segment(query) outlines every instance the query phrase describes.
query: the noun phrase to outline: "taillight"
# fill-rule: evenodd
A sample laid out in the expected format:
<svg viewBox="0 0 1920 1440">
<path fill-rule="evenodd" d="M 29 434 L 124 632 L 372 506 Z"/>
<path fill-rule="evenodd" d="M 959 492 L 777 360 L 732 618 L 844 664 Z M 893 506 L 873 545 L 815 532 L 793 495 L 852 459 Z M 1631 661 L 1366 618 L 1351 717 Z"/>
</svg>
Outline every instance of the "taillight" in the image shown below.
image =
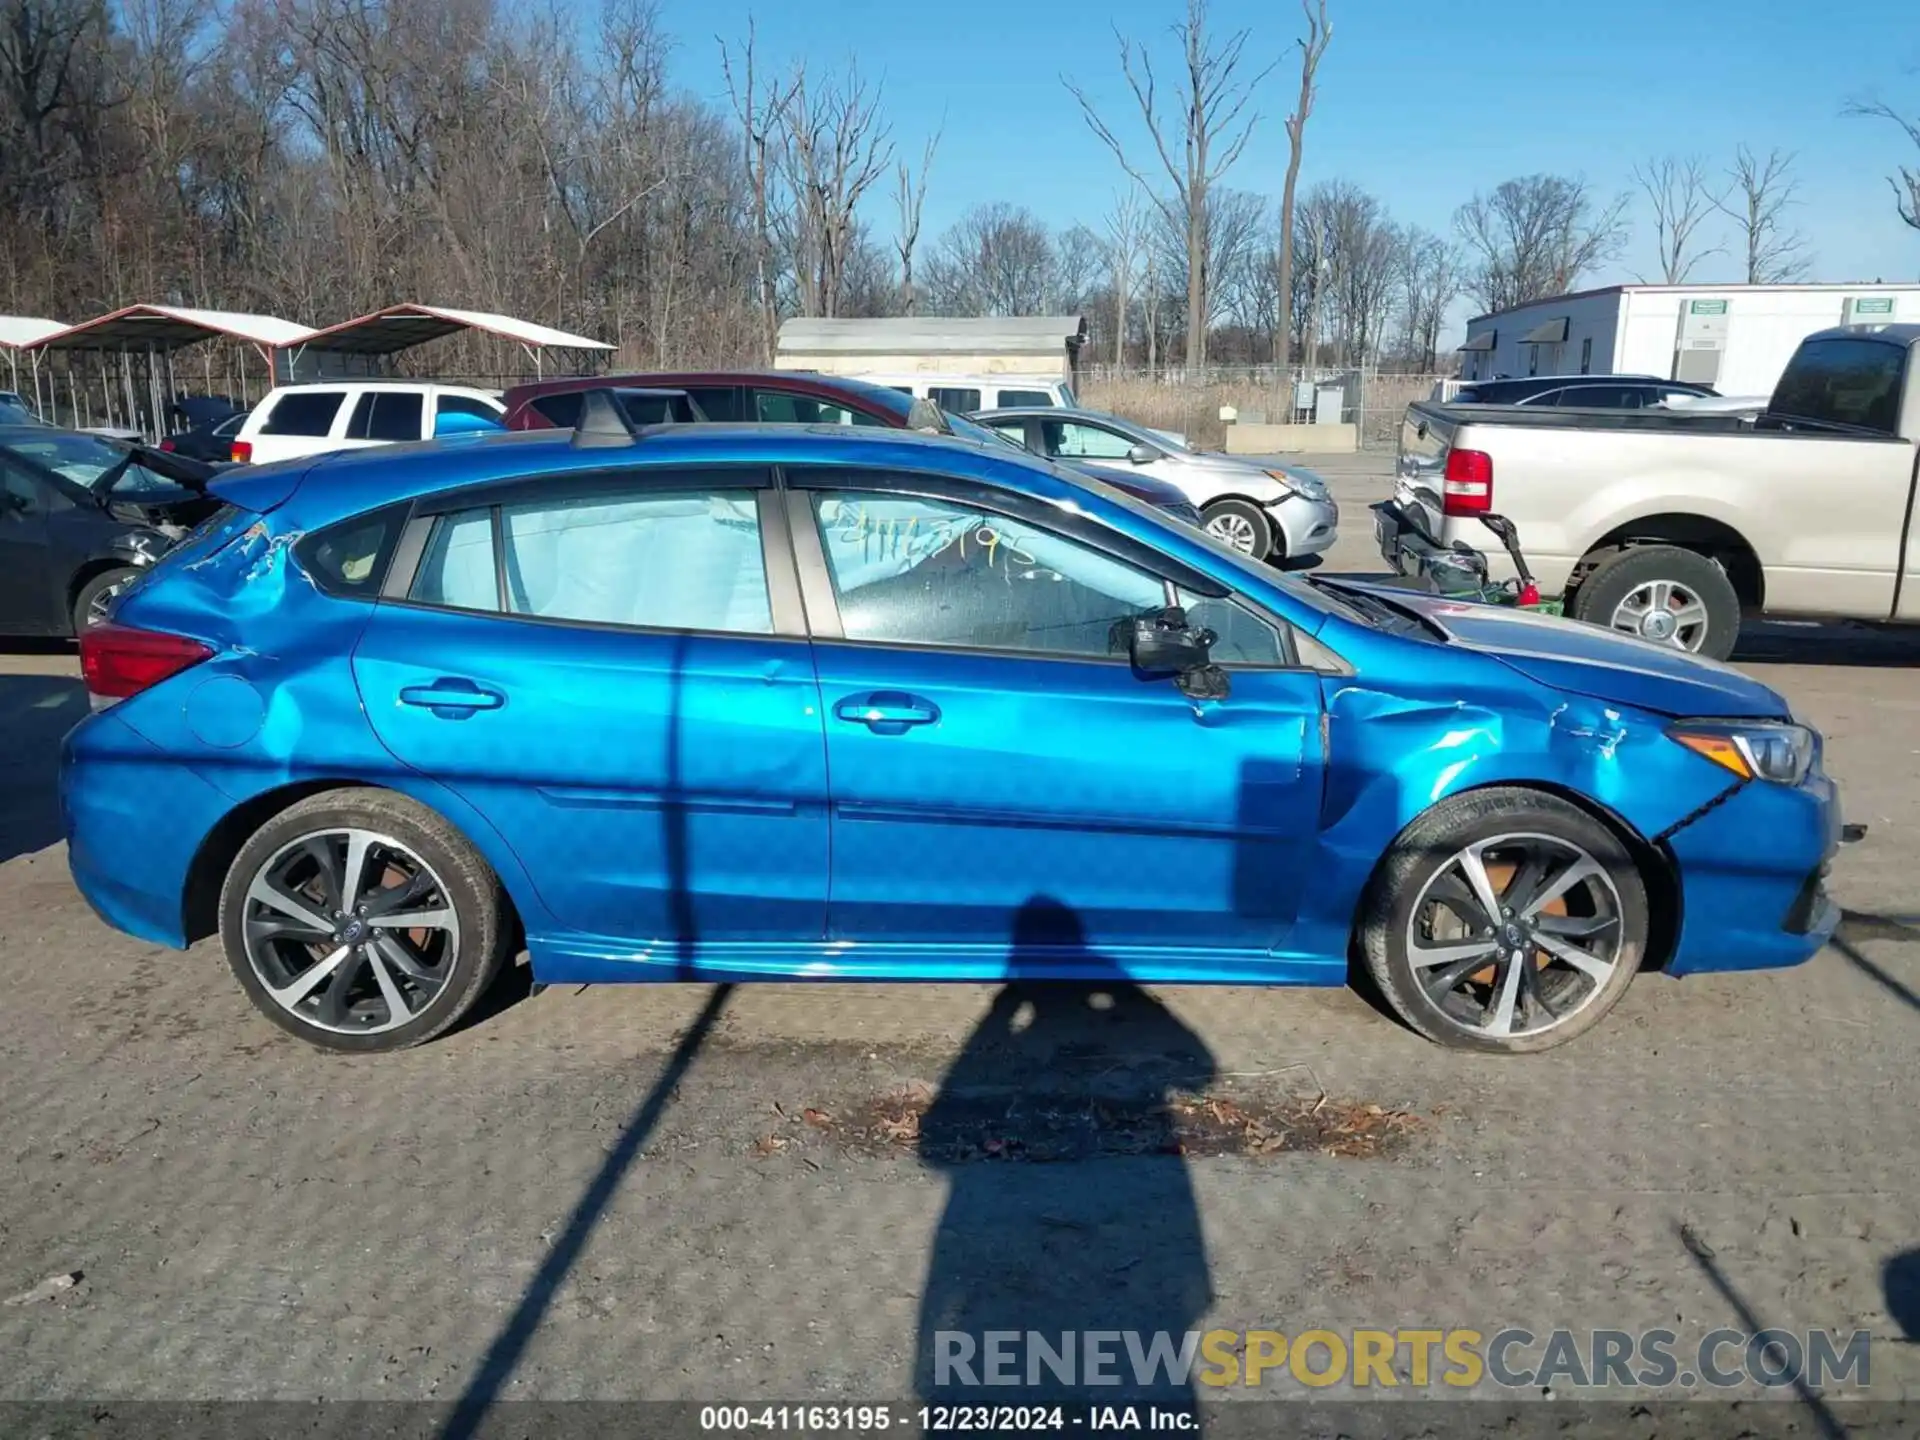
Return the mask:
<svg viewBox="0 0 1920 1440">
<path fill-rule="evenodd" d="M 237 464 L 251 463 L 253 447 L 251 442 L 237 440 L 231 443 L 230 452 L 230 462 Z"/>
<path fill-rule="evenodd" d="M 1443 513 L 1448 516 L 1469 516 L 1491 512 L 1493 493 L 1493 459 L 1488 453 L 1472 450 L 1450 450 L 1446 460 L 1443 483 Z"/>
<path fill-rule="evenodd" d="M 161 451 L 168 452 L 173 452 L 175 449 L 175 443 L 172 437 L 168 437 L 161 440 L 158 447 Z"/>
<path fill-rule="evenodd" d="M 171 634 L 106 623 L 87 628 L 80 637 L 80 658 L 84 680 L 91 697 L 110 700 L 129 698 L 211 657 L 214 650 L 195 639 Z"/>
</svg>

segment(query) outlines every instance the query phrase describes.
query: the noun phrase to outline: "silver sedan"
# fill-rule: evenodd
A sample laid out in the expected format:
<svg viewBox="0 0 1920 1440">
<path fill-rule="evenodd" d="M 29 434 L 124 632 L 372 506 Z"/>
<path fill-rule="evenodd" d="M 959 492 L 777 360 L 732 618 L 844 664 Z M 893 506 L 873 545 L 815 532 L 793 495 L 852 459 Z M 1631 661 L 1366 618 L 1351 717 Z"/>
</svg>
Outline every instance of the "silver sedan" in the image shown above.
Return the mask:
<svg viewBox="0 0 1920 1440">
<path fill-rule="evenodd" d="M 1321 477 L 1303 467 L 1262 465 L 1245 459 L 1178 448 L 1167 436 L 1108 414 L 1077 409 L 1038 406 L 984 411 L 971 417 L 1036 453 L 1072 466 L 1128 467 L 1176 486 L 1200 509 L 1208 534 L 1257 559 L 1295 559 L 1326 551 L 1337 539 L 1338 510 Z"/>
</svg>

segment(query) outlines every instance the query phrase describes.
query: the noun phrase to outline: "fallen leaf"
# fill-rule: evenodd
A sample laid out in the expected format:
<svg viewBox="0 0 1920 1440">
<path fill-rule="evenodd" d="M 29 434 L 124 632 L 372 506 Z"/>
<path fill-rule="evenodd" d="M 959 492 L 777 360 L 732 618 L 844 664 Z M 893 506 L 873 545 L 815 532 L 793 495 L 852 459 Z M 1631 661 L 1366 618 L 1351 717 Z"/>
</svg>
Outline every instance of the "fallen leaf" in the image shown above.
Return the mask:
<svg viewBox="0 0 1920 1440">
<path fill-rule="evenodd" d="M 756 1153 L 763 1156 L 773 1154 L 785 1148 L 789 1142 L 784 1138 L 769 1133 L 759 1138 L 755 1143 L 753 1147 Z"/>
<path fill-rule="evenodd" d="M 808 1125 L 823 1129 L 828 1128 L 833 1124 L 833 1116 L 829 1113 L 812 1107 L 808 1107 L 802 1111 L 802 1117 Z"/>
</svg>

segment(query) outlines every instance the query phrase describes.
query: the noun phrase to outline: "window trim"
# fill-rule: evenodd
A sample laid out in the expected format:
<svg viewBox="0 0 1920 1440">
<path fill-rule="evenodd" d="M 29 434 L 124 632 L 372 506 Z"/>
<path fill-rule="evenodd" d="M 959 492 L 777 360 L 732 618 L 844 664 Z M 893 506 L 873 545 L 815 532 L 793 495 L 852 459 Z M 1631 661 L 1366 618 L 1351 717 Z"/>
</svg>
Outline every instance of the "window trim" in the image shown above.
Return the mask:
<svg viewBox="0 0 1920 1440">
<path fill-rule="evenodd" d="M 779 519 L 778 492 L 772 473 L 764 466 L 710 466 L 600 470 L 560 476 L 507 478 L 415 500 L 377 598 L 384 605 L 435 613 L 620 634 L 667 636 L 682 635 L 741 640 L 808 640 L 796 569 L 787 537 L 769 526 L 769 516 Z M 639 493 L 707 488 L 753 495 L 772 627 L 766 632 L 656 626 L 528 614 L 512 610 L 505 561 L 504 506 L 536 500 L 562 501 L 589 497 L 616 487 Z M 446 515 L 487 508 L 492 528 L 497 609 L 477 610 L 414 599 L 410 593 L 436 524 Z"/>
</svg>

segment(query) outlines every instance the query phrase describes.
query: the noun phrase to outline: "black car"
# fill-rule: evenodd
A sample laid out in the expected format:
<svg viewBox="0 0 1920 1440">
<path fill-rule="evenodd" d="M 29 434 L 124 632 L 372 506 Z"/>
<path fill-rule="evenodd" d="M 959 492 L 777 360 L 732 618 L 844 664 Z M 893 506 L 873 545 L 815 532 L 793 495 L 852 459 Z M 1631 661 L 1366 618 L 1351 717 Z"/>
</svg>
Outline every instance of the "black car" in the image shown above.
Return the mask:
<svg viewBox="0 0 1920 1440">
<path fill-rule="evenodd" d="M 1719 393 L 1707 386 L 1649 376 L 1621 375 L 1560 375 L 1473 381 L 1462 385 L 1448 401 L 1453 404 L 1523 405 L 1537 407 L 1626 409 L 1651 408 L 1675 397 L 1710 397 Z"/>
<path fill-rule="evenodd" d="M 166 452 L 217 465 L 230 463 L 232 444 L 249 412 L 235 411 L 220 419 L 169 435 L 160 442 L 160 449 Z"/>
<path fill-rule="evenodd" d="M 40 424 L 0 426 L 0 635 L 70 636 L 103 618 L 113 598 L 191 528 L 220 508 L 205 486 L 214 468 L 196 460 Z"/>
</svg>

